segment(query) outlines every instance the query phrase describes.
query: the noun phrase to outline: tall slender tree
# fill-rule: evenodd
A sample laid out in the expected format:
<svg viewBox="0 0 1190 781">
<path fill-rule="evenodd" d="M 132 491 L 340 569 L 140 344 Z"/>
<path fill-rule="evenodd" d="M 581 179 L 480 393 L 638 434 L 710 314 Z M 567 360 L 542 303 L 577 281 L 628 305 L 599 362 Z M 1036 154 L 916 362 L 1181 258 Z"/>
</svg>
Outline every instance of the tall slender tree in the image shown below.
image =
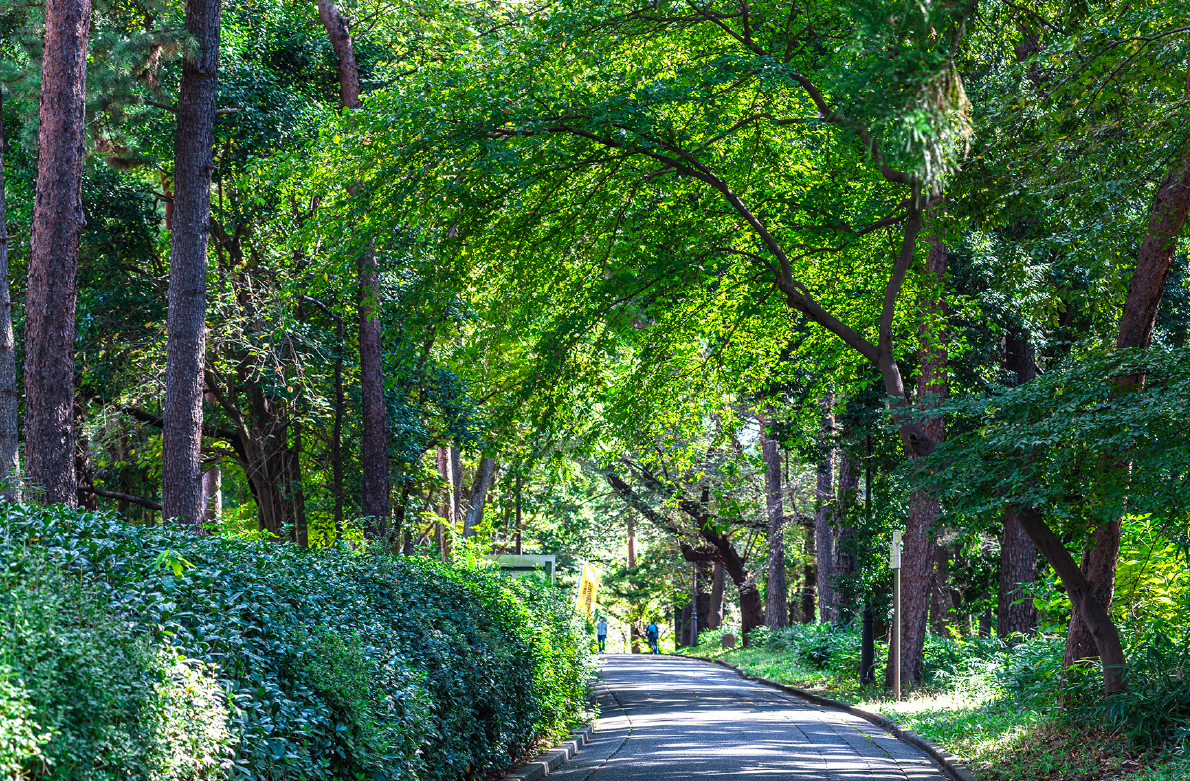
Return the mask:
<svg viewBox="0 0 1190 781">
<path fill-rule="evenodd" d="M 999 583 L 997 606 L 997 635 L 1003 638 L 1016 633 L 1028 634 L 1036 629 L 1038 614 L 1027 587 L 1035 582 L 1037 575 L 1037 548 L 1022 529 L 1013 506 L 1007 506 L 1004 511 L 1002 526 Z M 1019 330 L 1006 338 L 1004 364 L 1013 385 L 1031 381 L 1037 375 L 1034 351 L 1026 333 Z"/>
<path fill-rule="evenodd" d="M 18 419 L 18 394 L 16 384 L 15 344 L 9 283 L 8 248 L 8 233 L 6 216 L 4 166 L 3 91 L 0 88 L 0 498 L 12 502 L 21 500 L 19 464 Z"/>
<path fill-rule="evenodd" d="M 78 246 L 84 220 L 81 193 L 84 157 L 86 65 L 91 6 L 89 0 L 46 0 L 39 121 L 37 186 L 33 214 L 26 309 L 25 406 L 26 478 L 38 491 L 40 501 L 77 505 L 73 411 L 75 316 L 77 296 Z"/>
<path fill-rule="evenodd" d="M 816 511 L 814 528 L 816 563 L 815 567 L 820 621 L 833 623 L 838 621 L 837 596 L 834 586 L 834 552 L 831 506 L 834 496 L 835 451 L 833 446 L 834 426 L 834 394 L 828 391 L 821 400 L 822 418 L 820 433 L 823 449 L 822 456 L 817 468 L 816 499 Z"/>
<path fill-rule="evenodd" d="M 166 391 L 163 418 L 162 487 L 163 519 L 200 527 L 205 515 L 201 454 L 203 415 L 203 381 L 206 335 L 206 258 L 210 219 L 210 198 L 221 13 L 221 0 L 187 0 L 184 29 L 197 40 L 197 50 L 185 55 L 176 116 L 173 209 L 168 289 Z"/>
<path fill-rule="evenodd" d="M 765 616 L 767 628 L 778 628 L 788 626 L 787 582 L 785 566 L 784 527 L 785 522 L 781 488 L 781 460 L 778 442 L 766 431 L 770 421 L 768 413 L 763 411 L 758 415 L 761 432 L 761 447 L 765 476 L 764 481 L 768 539 L 768 549 Z"/>
<path fill-rule="evenodd" d="M 384 393 L 383 368 L 383 332 L 380 310 L 379 268 L 375 251 L 370 250 L 359 257 L 358 326 L 360 361 L 362 414 L 361 459 L 362 477 L 361 507 L 364 517 L 372 519 L 366 526 L 370 536 L 384 535 L 389 511 L 388 446 L 388 419 Z M 347 21 L 333 0 L 318 0 L 319 16 L 338 59 L 338 72 L 340 84 L 340 104 L 342 109 L 357 109 L 362 106 L 358 68 L 353 41 Z"/>
</svg>

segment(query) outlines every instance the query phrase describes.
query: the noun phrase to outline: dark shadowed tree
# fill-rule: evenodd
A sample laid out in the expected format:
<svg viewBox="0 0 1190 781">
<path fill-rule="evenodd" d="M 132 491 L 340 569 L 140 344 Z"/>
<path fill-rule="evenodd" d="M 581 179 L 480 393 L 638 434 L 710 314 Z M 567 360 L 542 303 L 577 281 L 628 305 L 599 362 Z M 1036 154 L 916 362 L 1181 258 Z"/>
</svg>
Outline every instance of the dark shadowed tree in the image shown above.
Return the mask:
<svg viewBox="0 0 1190 781">
<path fill-rule="evenodd" d="M 19 400 L 16 385 L 15 340 L 14 335 L 9 282 L 8 249 L 8 235 L 5 200 L 3 106 L 3 90 L 0 88 L 0 497 L 7 501 L 20 501 L 21 496 L 19 476 L 18 407 Z"/>
<path fill-rule="evenodd" d="M 184 57 L 178 103 L 173 182 L 174 190 L 168 290 L 166 392 L 163 415 L 162 488 L 163 518 L 200 527 L 205 515 L 201 453 L 203 416 L 203 378 L 206 338 L 205 326 L 206 304 L 207 245 L 210 228 L 210 197 L 221 12 L 221 0 L 187 0 L 184 29 L 196 40 L 198 49 Z"/>
</svg>

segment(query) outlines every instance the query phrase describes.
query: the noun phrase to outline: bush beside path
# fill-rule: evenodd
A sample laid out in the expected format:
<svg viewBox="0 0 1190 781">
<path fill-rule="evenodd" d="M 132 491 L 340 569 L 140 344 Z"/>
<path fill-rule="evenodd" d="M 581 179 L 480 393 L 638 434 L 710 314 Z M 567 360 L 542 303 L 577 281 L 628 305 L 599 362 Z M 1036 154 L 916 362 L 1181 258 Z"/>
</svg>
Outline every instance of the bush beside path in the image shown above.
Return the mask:
<svg viewBox="0 0 1190 781">
<path fill-rule="evenodd" d="M 362 779 L 477 779 L 514 761 L 586 717 L 591 670 L 589 629 L 559 592 L 539 582 L 507 579 L 481 566 L 447 566 L 426 558 L 377 555 L 341 548 L 319 550 L 129 525 L 108 514 L 0 504 L 0 773 L 38 779 Z"/>
</svg>

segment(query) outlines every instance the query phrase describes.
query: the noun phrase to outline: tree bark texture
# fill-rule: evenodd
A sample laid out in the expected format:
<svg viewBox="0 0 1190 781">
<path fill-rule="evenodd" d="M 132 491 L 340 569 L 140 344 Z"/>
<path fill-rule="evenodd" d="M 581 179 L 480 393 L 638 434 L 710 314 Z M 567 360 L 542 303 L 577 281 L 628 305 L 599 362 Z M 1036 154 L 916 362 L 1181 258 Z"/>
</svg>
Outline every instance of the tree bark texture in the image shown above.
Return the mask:
<svg viewBox="0 0 1190 781">
<path fill-rule="evenodd" d="M 385 534 L 389 507 L 388 496 L 389 489 L 388 470 L 387 413 L 384 393 L 382 328 L 379 316 L 379 275 L 375 250 L 369 250 L 359 259 L 359 340 L 363 429 L 361 447 L 362 489 L 362 514 L 369 519 L 367 526 L 370 538 L 379 538 Z"/>
<path fill-rule="evenodd" d="M 630 513 L 627 519 L 627 526 L 626 530 L 627 536 L 627 568 L 635 568 L 637 564 L 636 547 L 636 528 L 635 517 Z"/>
<path fill-rule="evenodd" d="M 186 0 L 185 29 L 199 44 L 196 52 L 184 58 L 178 103 L 175 147 L 173 208 L 168 288 L 166 387 L 163 417 L 162 486 L 163 519 L 200 527 L 204 517 L 201 456 L 203 413 L 203 378 L 205 355 L 206 254 L 210 224 L 210 193 L 221 13 L 221 0 Z"/>
<path fill-rule="evenodd" d="M 218 522 L 222 513 L 221 467 L 216 464 L 203 472 L 202 482 L 204 502 L 204 521 L 210 525 Z"/>
<path fill-rule="evenodd" d="M 352 109 L 361 108 L 358 68 L 348 24 L 333 0 L 317 0 L 319 16 L 338 58 L 338 73 L 340 84 L 340 102 L 342 107 Z"/>
<path fill-rule="evenodd" d="M 835 453 L 832 443 L 834 431 L 833 394 L 828 392 L 820 402 L 822 410 L 821 438 L 824 447 L 822 458 L 818 465 L 815 526 L 816 574 L 820 621 L 834 623 L 838 622 L 837 597 L 834 586 L 834 537 L 831 525 L 834 488 Z"/>
<path fill-rule="evenodd" d="M 1009 507 L 1004 510 L 1001 551 L 998 602 L 997 607 L 997 634 L 1003 639 L 1017 633 L 1028 635 L 1037 630 L 1038 614 L 1028 588 L 1035 583 L 1037 575 L 1037 549 L 1021 527 L 1015 510 Z"/>
<path fill-rule="evenodd" d="M 934 575 L 935 544 L 931 530 L 941 509 L 937 498 L 925 492 L 919 491 L 911 495 L 904 539 L 901 582 L 902 616 L 901 680 L 916 682 L 921 681 L 921 667 Z M 945 398 L 947 381 L 945 333 L 941 327 L 944 309 L 943 298 L 947 260 L 947 248 L 935 235 L 928 239 L 927 269 L 938 295 L 923 308 L 923 322 L 919 332 L 919 352 L 921 359 L 921 371 L 917 391 L 919 408 L 929 409 Z M 926 438 L 936 444 L 944 437 L 944 422 L 941 415 L 924 420 L 919 425 Z M 892 671 L 890 648 L 890 662 L 886 676 L 886 685 L 891 685 Z"/>
<path fill-rule="evenodd" d="M 781 460 L 778 442 L 767 435 L 766 429 L 769 422 L 768 415 L 763 412 L 759 414 L 762 458 L 764 464 L 768 546 L 765 617 L 767 626 L 772 629 L 788 626 L 788 612 L 784 536 L 784 518 L 781 483 Z"/>
<path fill-rule="evenodd" d="M 474 528 L 481 524 L 483 520 L 484 508 L 489 493 L 497 473 L 498 466 L 494 460 L 483 456 L 478 466 L 473 481 L 469 503 L 464 515 L 464 536 L 470 536 Z"/>
<path fill-rule="evenodd" d="M 448 456 L 450 471 L 451 499 L 451 516 L 456 524 L 463 517 L 463 491 L 464 493 L 462 463 L 460 450 L 453 445 L 448 448 Z M 464 538 L 468 537 L 471 530 L 464 529 Z"/>
<path fill-rule="evenodd" d="M 1010 506 L 1005 507 L 1002 524 L 1000 566 L 997 606 L 997 635 L 1003 639 L 1018 633 L 1028 635 L 1037 629 L 1038 614 L 1028 589 L 1036 582 L 1038 552 L 1032 541 L 1021 528 L 1015 510 Z M 1026 332 L 1017 330 L 1005 339 L 1005 368 L 1009 375 L 1009 382 L 1015 385 L 1024 384 L 1034 379 L 1036 375 L 1035 351 Z"/>
<path fill-rule="evenodd" d="M 6 217 L 4 165 L 3 92 L 0 88 L 0 500 L 18 503 L 21 499 L 19 456 L 18 410 L 19 402 L 17 387 L 15 355 L 15 345 L 9 277 L 8 254 L 8 231 Z"/>
<path fill-rule="evenodd" d="M 933 586 L 929 611 L 929 623 L 931 631 L 937 635 L 946 635 L 948 626 L 952 624 L 952 610 L 954 606 L 951 592 L 949 588 L 949 575 L 951 552 L 949 546 L 939 545 L 935 547 Z"/>
<path fill-rule="evenodd" d="M 81 199 L 82 170 L 84 157 L 86 61 L 90 18 L 90 0 L 47 0 L 39 116 L 38 169 L 33 217 L 26 306 L 25 363 L 25 429 L 27 482 L 35 487 L 43 503 L 77 504 L 73 415 L 73 374 L 79 238 L 84 221 Z"/>
</svg>

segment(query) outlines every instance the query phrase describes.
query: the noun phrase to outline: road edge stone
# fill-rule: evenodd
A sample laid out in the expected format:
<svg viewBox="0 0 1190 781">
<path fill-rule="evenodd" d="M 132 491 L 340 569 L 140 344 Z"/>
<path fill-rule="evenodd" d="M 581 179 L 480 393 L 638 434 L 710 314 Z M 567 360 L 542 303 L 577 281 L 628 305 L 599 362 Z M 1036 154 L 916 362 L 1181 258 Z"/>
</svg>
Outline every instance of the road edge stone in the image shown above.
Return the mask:
<svg viewBox="0 0 1190 781">
<path fill-rule="evenodd" d="M 567 740 L 542 753 L 523 765 L 502 776 L 502 781 L 537 781 L 560 767 L 579 752 L 590 740 L 595 727 L 595 720 L 573 732 Z"/>
<path fill-rule="evenodd" d="M 710 663 L 735 671 L 741 678 L 774 688 L 796 696 L 818 705 L 844 711 L 868 721 L 892 734 L 896 738 L 919 749 L 937 763 L 953 781 L 980 781 L 974 773 L 960 764 L 958 760 L 932 741 L 901 727 L 887 717 L 805 690 L 762 677 L 749 675 L 743 669 L 724 660 L 707 658 L 675 653 L 670 655 L 682 658 Z"/>
</svg>

